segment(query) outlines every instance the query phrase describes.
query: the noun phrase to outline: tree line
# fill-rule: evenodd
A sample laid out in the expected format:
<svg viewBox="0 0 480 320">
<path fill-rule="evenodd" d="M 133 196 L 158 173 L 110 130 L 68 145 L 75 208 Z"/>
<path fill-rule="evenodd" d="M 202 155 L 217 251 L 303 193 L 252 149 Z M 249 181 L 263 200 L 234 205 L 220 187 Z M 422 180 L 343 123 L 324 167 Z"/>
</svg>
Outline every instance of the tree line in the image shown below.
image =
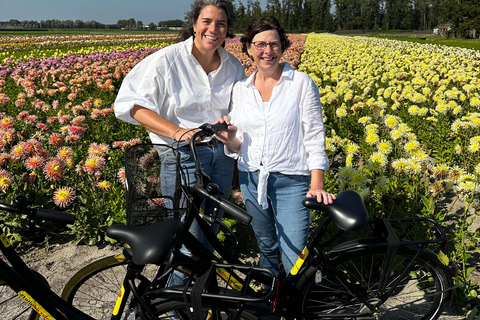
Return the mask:
<svg viewBox="0 0 480 320">
<path fill-rule="evenodd" d="M 393 30 L 432 30 L 438 26 L 447 23 L 449 24 L 449 36 L 468 37 L 472 30 L 480 31 L 480 5 L 478 0 L 267 0 L 265 8 L 261 7 L 259 0 L 246 0 L 246 4 L 239 0 L 235 3 L 235 10 L 238 17 L 236 27 L 237 32 L 242 32 L 251 23 L 262 16 L 271 15 L 277 17 L 287 32 L 331 32 L 341 30 L 386 31 Z M 160 21 L 156 24 L 152 22 L 146 25 L 141 21 L 131 18 L 124 20 L 120 20 L 115 24 L 103 24 L 96 21 L 66 20 L 19 21 L 14 19 L 0 23 L 0 28 L 25 28 L 32 29 L 36 28 L 97 29 L 156 30 L 176 27 L 181 27 L 184 22 L 178 19 L 174 20 Z"/>
<path fill-rule="evenodd" d="M 478 0 L 267 0 L 265 11 L 262 9 L 258 0 L 248 0 L 245 4 L 240 0 L 236 8 L 238 19 L 238 29 L 243 30 L 251 23 L 260 17 L 266 15 L 274 15 L 288 32 L 331 32 L 341 30 L 385 31 L 394 30 L 416 30 L 425 31 L 432 30 L 442 24 L 449 24 L 450 28 L 448 36 L 467 37 L 470 30 L 480 30 L 480 4 Z"/>
<path fill-rule="evenodd" d="M 145 26 L 142 21 L 131 18 L 129 19 L 124 19 L 118 20 L 116 24 L 103 24 L 94 20 L 89 21 L 77 20 L 66 20 L 50 19 L 38 21 L 28 20 L 20 21 L 16 19 L 11 19 L 8 21 L 0 21 L 0 28 L 5 29 L 14 29 L 18 30 L 23 29 L 27 29 L 31 30 L 38 29 L 115 29 L 138 30 L 157 30 L 168 29 L 172 27 L 181 27 L 185 23 L 181 20 L 172 20 L 160 21 L 156 24 L 152 22 Z"/>
</svg>

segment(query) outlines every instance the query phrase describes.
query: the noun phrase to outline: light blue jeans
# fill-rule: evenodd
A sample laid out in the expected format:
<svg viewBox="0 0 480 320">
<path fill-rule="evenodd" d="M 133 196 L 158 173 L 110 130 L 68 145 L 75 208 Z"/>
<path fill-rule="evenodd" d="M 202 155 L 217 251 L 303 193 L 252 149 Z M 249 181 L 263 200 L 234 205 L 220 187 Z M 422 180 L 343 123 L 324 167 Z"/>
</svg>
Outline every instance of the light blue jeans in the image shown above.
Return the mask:
<svg viewBox="0 0 480 320">
<path fill-rule="evenodd" d="M 267 197 L 269 207 L 264 210 L 257 202 L 257 190 L 259 171 L 256 172 L 240 172 L 239 179 L 242 193 L 247 211 L 253 217 L 252 224 L 260 252 L 260 266 L 273 270 L 278 275 L 280 271 L 279 266 L 279 254 L 280 252 L 285 272 L 288 274 L 300 255 L 307 242 L 310 219 L 310 210 L 303 206 L 302 202 L 308 192 L 310 176 L 286 175 L 280 173 L 270 172 L 268 180 Z"/>
<path fill-rule="evenodd" d="M 203 171 L 210 176 L 210 181 L 217 184 L 221 193 L 219 196 L 228 200 L 232 182 L 235 164 L 234 159 L 229 157 L 224 154 L 224 146 L 221 142 L 211 146 L 198 146 L 197 150 Z M 174 193 L 175 185 L 176 160 L 171 153 L 167 153 L 162 156 L 161 181 L 163 195 L 171 195 Z M 194 174 L 195 172 L 195 164 L 189 146 L 179 148 L 181 165 L 184 172 L 188 174 L 187 182 L 191 186 L 195 185 L 196 181 Z M 208 248 L 213 251 L 213 249 L 195 220 L 189 230 L 189 231 Z M 204 201 L 202 204 L 202 213 L 211 215 L 216 205 L 210 201 Z M 184 281 L 178 278 L 179 274 L 175 273 L 173 279 L 170 280 L 170 285 L 180 284 Z M 212 225 L 212 229 L 216 234 L 219 229 L 219 224 Z M 223 215 L 223 211 L 219 210 L 216 218 L 221 219 Z M 184 246 L 181 251 L 186 254 L 189 254 Z"/>
</svg>

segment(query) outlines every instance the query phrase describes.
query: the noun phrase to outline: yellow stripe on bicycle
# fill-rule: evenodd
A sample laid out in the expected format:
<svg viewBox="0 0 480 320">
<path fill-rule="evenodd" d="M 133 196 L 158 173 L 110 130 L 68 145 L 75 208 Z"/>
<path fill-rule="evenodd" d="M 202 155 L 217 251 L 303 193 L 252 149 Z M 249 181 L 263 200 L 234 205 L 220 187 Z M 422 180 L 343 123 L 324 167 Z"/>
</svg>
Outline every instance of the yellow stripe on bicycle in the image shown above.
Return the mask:
<svg viewBox="0 0 480 320">
<path fill-rule="evenodd" d="M 240 291 L 243 287 L 243 285 L 237 280 L 232 277 L 231 276 L 229 272 L 223 268 L 217 268 L 216 271 L 219 276 L 226 281 L 229 281 L 230 286 L 236 290 Z"/>
<path fill-rule="evenodd" d="M 302 252 L 300 256 L 293 267 L 290 272 L 292 275 L 296 275 L 301 268 L 307 257 L 308 257 L 309 253 L 308 249 L 305 247 Z"/>
<path fill-rule="evenodd" d="M 25 291 L 21 291 L 17 293 L 24 301 L 42 317 L 46 320 L 54 320 L 56 319 L 52 316 Z"/>
<path fill-rule="evenodd" d="M 119 294 L 113 311 L 113 315 L 118 315 L 119 310 L 122 303 L 123 297 L 124 299 L 125 290 L 123 284 L 122 286 Z"/>
<path fill-rule="evenodd" d="M 6 236 L 5 233 L 2 233 L 0 236 L 0 240 L 3 244 L 6 248 L 7 247 L 11 246 L 11 243 Z"/>
</svg>

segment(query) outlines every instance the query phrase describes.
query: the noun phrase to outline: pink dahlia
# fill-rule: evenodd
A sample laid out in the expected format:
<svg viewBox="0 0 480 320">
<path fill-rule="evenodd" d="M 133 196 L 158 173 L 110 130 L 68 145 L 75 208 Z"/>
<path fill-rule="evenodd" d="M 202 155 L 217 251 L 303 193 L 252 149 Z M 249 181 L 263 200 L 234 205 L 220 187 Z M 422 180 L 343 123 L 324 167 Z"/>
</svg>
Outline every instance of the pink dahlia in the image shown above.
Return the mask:
<svg viewBox="0 0 480 320">
<path fill-rule="evenodd" d="M 63 174 L 63 165 L 62 161 L 56 158 L 51 158 L 45 165 L 43 171 L 45 175 L 46 179 L 50 180 L 51 181 L 57 181 L 62 178 Z"/>
<path fill-rule="evenodd" d="M 53 198 L 55 205 L 59 206 L 61 208 L 65 208 L 67 207 L 75 200 L 76 196 L 75 192 L 72 188 L 68 187 L 60 187 L 55 190 Z"/>
<path fill-rule="evenodd" d="M 62 146 L 64 142 L 64 139 L 62 135 L 58 133 L 54 133 L 50 136 L 49 141 L 49 143 L 53 145 L 58 148 Z"/>
<path fill-rule="evenodd" d="M 25 165 L 28 170 L 33 172 L 34 171 L 41 169 L 42 166 L 44 162 L 44 158 L 38 155 L 34 155 L 25 160 Z"/>
<path fill-rule="evenodd" d="M 13 182 L 13 178 L 12 177 L 6 170 L 0 169 L 0 190 L 3 191 L 7 190 Z"/>
<path fill-rule="evenodd" d="M 85 162 L 83 166 L 83 170 L 89 174 L 93 174 L 99 170 L 105 165 L 105 161 L 103 157 L 97 156 L 93 155 L 95 156 L 89 156 Z"/>
</svg>

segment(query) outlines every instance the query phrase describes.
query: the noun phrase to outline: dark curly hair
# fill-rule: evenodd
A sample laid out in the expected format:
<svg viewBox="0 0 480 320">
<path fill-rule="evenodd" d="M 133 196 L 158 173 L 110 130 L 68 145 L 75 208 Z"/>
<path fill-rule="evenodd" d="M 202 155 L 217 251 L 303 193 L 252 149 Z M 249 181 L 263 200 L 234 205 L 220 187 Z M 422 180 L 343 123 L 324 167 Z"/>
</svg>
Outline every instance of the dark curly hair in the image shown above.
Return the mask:
<svg viewBox="0 0 480 320">
<path fill-rule="evenodd" d="M 190 11 L 186 13 L 186 21 L 179 35 L 179 40 L 185 40 L 194 35 L 194 30 L 193 26 L 197 21 L 201 11 L 207 6 L 212 5 L 217 8 L 222 9 L 226 13 L 227 19 L 227 27 L 228 27 L 226 36 L 231 38 L 234 37 L 233 26 L 236 20 L 233 3 L 229 0 L 195 0 L 191 5 Z"/>
<path fill-rule="evenodd" d="M 288 38 L 288 36 L 276 18 L 272 16 L 267 16 L 259 19 L 249 26 L 240 39 L 240 41 L 242 44 L 242 52 L 246 53 L 249 56 L 247 49 L 252 42 L 253 38 L 259 33 L 270 30 L 276 30 L 278 33 L 280 38 L 281 46 L 282 53 L 291 46 L 291 42 Z"/>
</svg>

